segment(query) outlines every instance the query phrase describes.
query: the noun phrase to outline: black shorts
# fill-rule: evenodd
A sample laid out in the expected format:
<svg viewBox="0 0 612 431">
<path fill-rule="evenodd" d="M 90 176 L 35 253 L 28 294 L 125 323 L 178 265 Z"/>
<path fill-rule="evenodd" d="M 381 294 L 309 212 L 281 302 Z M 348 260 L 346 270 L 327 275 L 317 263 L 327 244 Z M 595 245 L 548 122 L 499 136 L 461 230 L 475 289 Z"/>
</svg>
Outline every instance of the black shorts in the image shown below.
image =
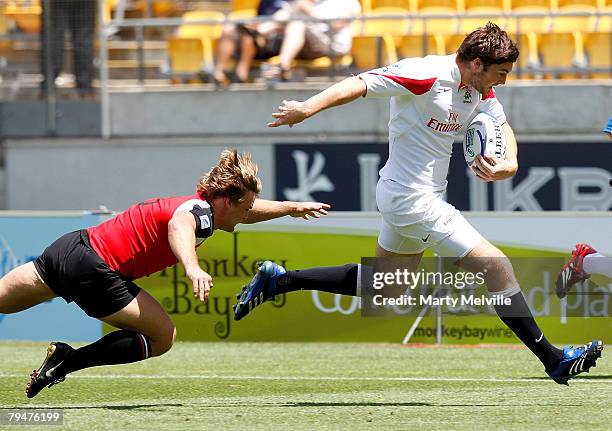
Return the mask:
<svg viewBox="0 0 612 431">
<path fill-rule="evenodd" d="M 73 301 L 88 315 L 95 318 L 106 317 L 124 308 L 138 295 L 140 288 L 134 283 L 109 267 L 90 246 L 87 230 L 78 230 L 64 235 L 49 246 L 44 251 L 34 262 L 35 267 L 44 281 L 56 294 L 64 299 L 69 303 Z"/>
</svg>

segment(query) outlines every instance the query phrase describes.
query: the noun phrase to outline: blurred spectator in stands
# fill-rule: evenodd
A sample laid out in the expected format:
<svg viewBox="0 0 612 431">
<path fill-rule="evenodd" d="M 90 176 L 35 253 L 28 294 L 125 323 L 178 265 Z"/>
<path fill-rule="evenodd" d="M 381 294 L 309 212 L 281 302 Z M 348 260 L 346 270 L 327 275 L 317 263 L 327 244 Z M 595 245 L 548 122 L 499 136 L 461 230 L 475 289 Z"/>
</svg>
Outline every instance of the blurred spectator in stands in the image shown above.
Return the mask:
<svg viewBox="0 0 612 431">
<path fill-rule="evenodd" d="M 41 28 L 41 67 L 44 78 L 41 87 L 43 96 L 47 94 L 47 80 L 54 86 L 56 79 L 62 71 L 64 60 L 64 43 L 65 33 L 68 29 L 71 35 L 73 56 L 73 66 L 77 89 L 80 96 L 84 98 L 91 98 L 95 96 L 92 84 L 94 73 L 94 63 L 93 42 L 96 25 L 96 16 L 97 0 L 42 0 L 41 4 L 43 9 L 41 16 L 42 23 Z M 50 27 L 48 30 L 45 18 L 48 14 Z M 51 61 L 48 66 L 47 62 L 48 56 Z"/>
<path fill-rule="evenodd" d="M 608 120 L 607 126 L 603 129 L 603 132 L 606 133 L 612 140 L 612 115 Z"/>
<path fill-rule="evenodd" d="M 272 20 L 264 22 L 234 26 L 232 23 L 225 26 L 219 44 L 213 78 L 215 83 L 225 85 L 227 81 L 225 71 L 234 53 L 236 45 L 236 37 L 238 40 L 240 51 L 240 56 L 234 72 L 231 76 L 232 82 L 248 82 L 250 68 L 253 60 L 266 60 L 279 54 L 285 26 Z M 289 0 L 261 0 L 258 7 L 257 16 L 270 16 L 274 19 L 287 19 L 289 15 Z"/>
<path fill-rule="evenodd" d="M 297 0 L 292 4 L 291 13 L 291 18 L 297 18 L 286 25 L 284 37 L 280 53 L 280 75 L 283 80 L 289 79 L 292 62 L 295 58 L 306 59 L 312 59 L 324 56 L 338 57 L 349 53 L 352 45 L 352 31 L 351 20 L 360 14 L 361 8 L 359 0 Z M 339 19 L 330 23 L 298 20 L 302 17 L 309 17 L 321 19 Z"/>
</svg>

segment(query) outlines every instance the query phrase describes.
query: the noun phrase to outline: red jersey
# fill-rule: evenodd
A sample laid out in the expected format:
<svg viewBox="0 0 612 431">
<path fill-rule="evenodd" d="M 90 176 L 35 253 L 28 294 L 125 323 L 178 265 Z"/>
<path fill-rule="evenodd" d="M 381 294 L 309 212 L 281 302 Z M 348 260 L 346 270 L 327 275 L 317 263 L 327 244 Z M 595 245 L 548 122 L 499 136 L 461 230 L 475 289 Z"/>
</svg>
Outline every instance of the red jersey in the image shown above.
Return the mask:
<svg viewBox="0 0 612 431">
<path fill-rule="evenodd" d="M 175 213 L 180 210 L 192 211 L 196 208 L 210 210 L 210 205 L 199 195 L 162 198 L 156 198 L 131 206 L 125 211 L 99 225 L 87 229 L 91 246 L 96 253 L 113 269 L 129 279 L 136 279 L 150 275 L 167 267 L 176 264 L 178 260 L 171 249 L 168 238 L 168 223 Z M 209 231 L 212 235 L 212 220 L 208 220 Z"/>
</svg>

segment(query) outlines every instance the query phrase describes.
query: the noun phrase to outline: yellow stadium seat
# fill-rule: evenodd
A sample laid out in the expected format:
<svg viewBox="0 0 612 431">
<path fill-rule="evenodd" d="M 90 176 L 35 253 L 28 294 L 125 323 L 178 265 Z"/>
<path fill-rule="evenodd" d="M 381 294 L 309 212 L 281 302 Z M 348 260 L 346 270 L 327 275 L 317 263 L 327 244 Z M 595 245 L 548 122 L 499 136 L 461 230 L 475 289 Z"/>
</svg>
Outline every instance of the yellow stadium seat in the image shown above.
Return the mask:
<svg viewBox="0 0 612 431">
<path fill-rule="evenodd" d="M 395 36 L 402 36 L 408 33 L 410 26 L 410 19 L 401 17 L 407 13 L 406 10 L 394 8 L 379 8 L 374 10 L 369 15 L 363 15 L 365 19 L 361 22 L 363 22 L 361 31 L 353 33 L 368 36 L 380 36 L 384 34 L 389 34 Z M 379 19 L 373 19 L 377 16 L 397 16 L 397 18 Z"/>
<path fill-rule="evenodd" d="M 455 53 L 463 41 L 465 37 L 466 36 L 462 34 L 459 34 L 455 35 L 451 35 L 446 37 L 444 41 L 445 43 L 445 54 L 449 55 L 447 54 Z"/>
<path fill-rule="evenodd" d="M 460 20 L 456 17 L 443 17 L 441 16 L 453 15 L 457 15 L 457 9 L 443 8 L 431 8 L 420 10 L 422 17 L 414 20 L 409 33 L 418 35 L 423 33 L 432 34 L 439 34 L 446 35 L 459 33 L 459 26 Z"/>
<path fill-rule="evenodd" d="M 179 75 L 183 77 L 197 75 L 202 73 L 204 65 L 204 52 L 201 38 L 171 38 L 168 42 L 168 48 L 170 69 L 173 76 Z"/>
<path fill-rule="evenodd" d="M 511 7 L 510 0 L 464 0 L 465 10 L 467 12 L 476 10 L 485 9 L 489 9 L 505 11 L 509 11 Z"/>
<path fill-rule="evenodd" d="M 596 28 L 596 32 L 612 32 L 612 15 L 602 15 L 598 17 Z M 599 10 L 606 13 L 612 14 L 612 6 L 610 6 Z"/>
<path fill-rule="evenodd" d="M 257 10 L 257 9 L 259 5 L 259 0 L 232 0 L 231 5 L 231 12 L 234 12 L 242 10 Z"/>
<path fill-rule="evenodd" d="M 372 0 L 359 0 L 361 5 L 361 13 L 364 14 L 370 13 L 372 8 L 371 3 L 372 5 Z"/>
<path fill-rule="evenodd" d="M 409 12 L 411 11 L 415 12 L 417 8 L 417 0 L 370 0 L 371 10 L 375 10 L 381 8 L 394 8 L 401 9 L 405 10 Z"/>
<path fill-rule="evenodd" d="M 530 32 L 519 35 L 510 35 L 516 41 L 520 54 L 513 72 L 509 75 L 509 79 L 514 79 L 518 78 L 525 79 L 531 79 L 535 77 L 534 69 L 540 66 L 538 47 L 538 43 L 537 34 Z"/>
<path fill-rule="evenodd" d="M 202 68 L 208 71 L 212 70 L 214 62 L 214 47 L 217 39 L 221 36 L 223 24 L 225 17 L 224 13 L 213 11 L 208 11 L 197 10 L 186 12 L 182 17 L 185 23 L 179 26 L 173 39 L 200 39 L 202 52 L 203 64 Z M 188 23 L 194 20 L 209 20 L 215 22 L 210 24 L 198 23 Z M 186 44 L 191 47 L 194 46 L 193 41 Z"/>
<path fill-rule="evenodd" d="M 456 15 L 463 12 L 464 8 L 464 0 L 419 0 L 418 11 L 424 18 L 415 20 L 411 28 L 411 34 L 422 34 L 425 32 L 429 34 L 440 34 L 445 35 L 458 33 L 459 29 L 459 20 L 455 17 L 435 17 L 442 15 Z"/>
<path fill-rule="evenodd" d="M 173 15 L 177 10 L 177 6 L 176 1 L 172 0 L 154 0 L 151 7 L 153 15 L 157 17 L 168 17 Z"/>
<path fill-rule="evenodd" d="M 550 31 L 552 26 L 551 9 L 539 6 L 526 6 L 513 9 L 513 12 L 518 16 L 514 17 L 509 17 L 506 23 L 506 31 L 513 34 L 519 32 L 522 34 L 531 33 L 542 33 Z M 539 16 L 523 16 L 528 14 L 539 14 Z"/>
<path fill-rule="evenodd" d="M 612 78 L 612 34 L 609 32 L 593 32 L 585 34 L 584 40 L 586 57 L 587 57 L 588 66 L 602 69 L 603 70 L 591 73 L 591 78 L 608 79 Z"/>
<path fill-rule="evenodd" d="M 5 10 L 5 5 L 0 5 L 0 36 L 4 36 L 4 35 L 8 34 L 9 29 L 8 22 L 8 18 L 5 13 L 4 8 Z M 10 47 L 11 43 L 10 44 L 10 40 L 0 40 L 0 49 L 4 49 Z"/>
<path fill-rule="evenodd" d="M 597 28 L 597 24 L 598 20 L 595 14 L 595 10 L 589 11 L 594 14 L 590 16 L 554 16 L 552 19 L 551 32 L 569 32 L 575 29 L 579 29 L 583 31 L 595 31 Z M 577 12 L 589 12 L 586 10 L 577 10 Z M 566 12 L 571 12 L 568 10 L 563 10 Z"/>
<path fill-rule="evenodd" d="M 511 0 L 512 12 L 520 16 L 517 18 L 508 18 L 506 31 L 513 34 L 517 34 L 517 28 L 520 33 L 525 34 L 530 32 L 537 33 L 547 32 L 551 30 L 552 22 L 550 15 L 552 12 L 552 2 L 557 0 Z M 540 14 L 540 16 L 526 17 L 525 14 Z"/>
<path fill-rule="evenodd" d="M 511 7 L 513 11 L 525 8 L 540 8 L 548 10 L 552 9 L 553 5 L 550 1 L 557 1 L 555 0 L 511 0 Z"/>
<path fill-rule="evenodd" d="M 402 37 L 398 45 L 398 53 L 401 58 L 416 57 L 422 57 L 428 55 L 445 55 L 445 41 L 443 36 L 438 34 L 433 35 L 431 34 L 426 35 L 409 35 Z"/>
<path fill-rule="evenodd" d="M 395 45 L 393 38 L 389 35 L 383 35 L 381 36 L 354 36 L 352 43 L 352 55 L 355 67 L 360 70 L 368 70 L 380 67 L 397 62 L 397 57 Z"/>
<path fill-rule="evenodd" d="M 422 12 L 429 10 L 442 9 L 451 9 L 457 12 L 463 12 L 465 8 L 464 0 L 418 0 L 418 10 Z"/>
<path fill-rule="evenodd" d="M 492 21 L 503 29 L 506 27 L 506 14 L 509 10 L 510 6 L 509 0 L 465 0 L 465 14 L 461 17 L 459 33 L 464 34 L 469 33 L 479 27 L 484 26 L 487 22 Z"/>
<path fill-rule="evenodd" d="M 556 7 L 560 10 L 566 7 L 579 7 L 596 8 L 599 6 L 600 0 L 556 0 Z"/>
<path fill-rule="evenodd" d="M 228 16 L 230 20 L 235 20 L 252 18 L 256 16 L 257 16 L 257 10 L 255 9 L 240 9 L 242 10 L 231 11 Z"/>
<path fill-rule="evenodd" d="M 578 29 L 582 31 L 595 31 L 597 23 L 597 19 L 596 14 L 599 0 L 557 0 L 556 11 L 562 14 L 567 13 L 577 13 L 579 14 L 588 13 L 592 15 L 588 16 L 570 16 L 558 15 L 553 18 L 551 31 L 556 32 L 570 32 Z"/>
<path fill-rule="evenodd" d="M 490 21 L 496 24 L 502 29 L 506 29 L 507 25 L 507 18 L 502 9 L 478 8 L 474 8 L 461 16 L 459 26 L 459 33 L 465 35 L 475 30 L 480 27 L 483 27 Z M 487 16 L 479 16 L 485 14 Z M 472 15 L 480 15 L 477 17 Z"/>
<path fill-rule="evenodd" d="M 42 10 L 38 2 L 26 3 L 18 2 L 20 3 L 10 3 L 6 5 L 5 13 L 8 18 L 14 21 L 17 26 L 22 30 L 28 33 L 39 33 L 41 29 L 41 16 Z"/>
<path fill-rule="evenodd" d="M 220 36 L 221 34 L 223 22 L 225 21 L 225 16 L 222 12 L 199 10 L 195 10 L 184 13 L 182 17 L 184 23 L 180 25 L 177 31 L 177 36 L 182 37 L 210 37 L 215 38 Z M 195 21 L 197 20 L 204 20 L 215 21 L 211 24 L 197 23 L 189 23 L 189 21 Z"/>
<path fill-rule="evenodd" d="M 582 33 L 578 31 L 563 33 L 546 33 L 538 35 L 538 46 L 543 68 L 570 68 L 574 67 L 583 68 L 586 66 Z M 547 72 L 545 77 L 568 78 L 574 79 L 583 76 L 583 72 Z"/>
</svg>

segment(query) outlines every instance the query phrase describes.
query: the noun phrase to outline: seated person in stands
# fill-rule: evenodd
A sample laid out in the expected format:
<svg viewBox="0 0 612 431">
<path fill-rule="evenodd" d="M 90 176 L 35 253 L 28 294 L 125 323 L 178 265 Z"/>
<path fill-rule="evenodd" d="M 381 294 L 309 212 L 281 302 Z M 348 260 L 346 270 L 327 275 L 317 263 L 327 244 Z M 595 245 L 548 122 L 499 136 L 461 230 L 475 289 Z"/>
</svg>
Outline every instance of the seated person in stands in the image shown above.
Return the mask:
<svg viewBox="0 0 612 431">
<path fill-rule="evenodd" d="M 213 78 L 216 84 L 225 85 L 228 81 L 225 71 L 234 53 L 236 45 L 236 35 L 238 40 L 240 51 L 240 56 L 234 72 L 231 76 L 231 81 L 242 83 L 248 81 L 250 68 L 254 59 L 261 60 L 266 60 L 279 54 L 283 36 L 284 24 L 273 21 L 287 19 L 290 0 L 261 0 L 258 7 L 257 16 L 270 16 L 275 20 L 258 23 L 239 25 L 228 24 L 224 28 L 219 44 Z"/>
<path fill-rule="evenodd" d="M 343 56 L 350 52 L 352 41 L 352 35 L 351 20 L 359 15 L 361 11 L 359 0 L 295 0 L 291 6 L 291 18 L 295 18 L 286 25 L 285 33 L 280 52 L 280 76 L 282 80 L 289 80 L 292 62 L 295 58 L 304 59 L 313 59 L 324 56 Z M 311 17 L 321 19 L 340 19 L 332 23 L 307 21 L 299 20 L 300 17 Z"/>
</svg>

